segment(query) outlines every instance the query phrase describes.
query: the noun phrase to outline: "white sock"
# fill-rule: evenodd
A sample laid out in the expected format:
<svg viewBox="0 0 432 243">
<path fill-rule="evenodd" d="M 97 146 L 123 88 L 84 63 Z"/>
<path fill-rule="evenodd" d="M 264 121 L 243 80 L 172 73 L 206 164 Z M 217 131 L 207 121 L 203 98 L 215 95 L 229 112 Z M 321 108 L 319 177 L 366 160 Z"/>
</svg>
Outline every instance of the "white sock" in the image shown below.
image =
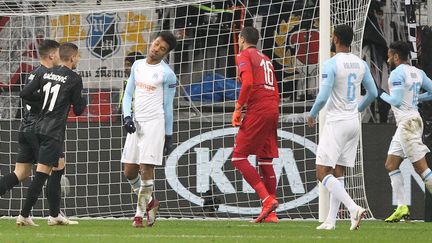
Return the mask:
<svg viewBox="0 0 432 243">
<path fill-rule="evenodd" d="M 151 194 L 152 196 L 153 186 L 154 180 L 142 180 L 141 182 L 141 186 L 138 194 L 137 209 L 135 217 L 136 216 L 143 217 L 146 210 L 147 205 L 150 201 L 152 198 Z"/>
<path fill-rule="evenodd" d="M 141 180 L 139 174 L 137 177 L 131 180 L 127 179 L 127 180 L 131 186 L 132 188 L 132 189 L 136 195 L 138 195 L 139 190 L 141 186 Z"/>
<path fill-rule="evenodd" d="M 342 202 L 348 209 L 351 213 L 355 213 L 355 210 L 357 210 L 359 206 L 354 202 L 340 182 L 332 175 L 327 175 L 323 180 L 323 184 L 331 194 L 333 196 L 338 200 Z"/>
<path fill-rule="evenodd" d="M 326 220 L 325 221 L 334 225 L 336 224 L 336 221 L 337 215 L 339 211 L 341 201 L 336 198 L 333 194 L 330 194 L 330 202 L 328 215 Z M 337 179 L 341 184 L 343 188 L 344 186 L 344 177 L 338 177 Z"/>
<path fill-rule="evenodd" d="M 404 184 L 402 175 L 400 170 L 398 169 L 390 172 L 389 171 L 389 176 L 391 181 L 391 185 L 395 194 L 398 206 L 405 205 L 406 205 L 404 195 Z"/>
<path fill-rule="evenodd" d="M 432 193 L 432 172 L 430 168 L 427 169 L 423 172 L 422 172 L 421 176 L 425 184 L 425 187 L 430 191 L 428 192 Z"/>
</svg>

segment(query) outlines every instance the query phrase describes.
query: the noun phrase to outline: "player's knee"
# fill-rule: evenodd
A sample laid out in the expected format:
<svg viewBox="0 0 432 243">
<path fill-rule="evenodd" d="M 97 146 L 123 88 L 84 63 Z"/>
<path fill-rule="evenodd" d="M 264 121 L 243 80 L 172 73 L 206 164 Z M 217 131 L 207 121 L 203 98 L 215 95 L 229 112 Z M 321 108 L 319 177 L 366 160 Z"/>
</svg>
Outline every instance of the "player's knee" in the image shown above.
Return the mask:
<svg viewBox="0 0 432 243">
<path fill-rule="evenodd" d="M 317 180 L 320 180 L 318 181 L 322 182 L 324 175 L 323 177 L 321 172 L 317 170 L 316 172 L 316 176 Z"/>
<path fill-rule="evenodd" d="M 328 174 L 332 174 L 333 171 L 331 167 L 319 166 L 317 166 L 316 169 L 316 178 L 321 182 L 323 181 L 324 177 L 328 175 Z"/>
<path fill-rule="evenodd" d="M 54 172 L 56 170 L 63 170 L 65 167 L 65 161 L 64 157 L 60 157 L 58 163 L 57 167 L 53 167 Z"/>
<path fill-rule="evenodd" d="M 345 167 L 344 166 L 336 165 L 336 166 L 334 170 L 333 174 L 336 178 L 344 176 L 345 171 Z"/>
<path fill-rule="evenodd" d="M 23 169 L 16 169 L 14 172 L 17 177 L 19 181 L 22 181 L 31 176 L 31 170 Z"/>
<path fill-rule="evenodd" d="M 138 175 L 138 171 L 126 170 L 124 170 L 123 173 L 125 177 L 129 180 L 135 179 Z"/>
<path fill-rule="evenodd" d="M 398 165 L 394 163 L 393 163 L 390 161 L 386 161 L 385 166 L 386 170 L 389 172 L 393 171 L 397 169 L 398 169 Z"/>
<path fill-rule="evenodd" d="M 236 154 L 238 155 L 233 154 L 232 160 L 231 160 L 234 167 L 238 169 L 240 167 L 246 163 L 249 163 L 245 156 L 240 155 Z"/>
<path fill-rule="evenodd" d="M 429 168 L 427 162 L 425 158 L 424 158 L 420 159 L 420 160 L 413 163 L 414 170 L 415 170 L 417 174 L 421 175 L 425 170 Z"/>
</svg>

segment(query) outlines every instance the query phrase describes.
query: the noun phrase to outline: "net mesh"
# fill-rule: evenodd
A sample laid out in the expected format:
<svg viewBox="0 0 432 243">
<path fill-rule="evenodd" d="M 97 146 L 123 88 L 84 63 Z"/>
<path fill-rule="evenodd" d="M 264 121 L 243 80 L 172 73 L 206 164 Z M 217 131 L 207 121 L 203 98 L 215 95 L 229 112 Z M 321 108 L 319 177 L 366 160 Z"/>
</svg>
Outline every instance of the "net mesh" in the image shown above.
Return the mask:
<svg viewBox="0 0 432 243">
<path fill-rule="evenodd" d="M 47 37 L 62 42 L 73 42 L 80 47 L 81 60 L 77 69 L 83 80 L 89 104 L 84 115 L 79 117 L 69 116 L 65 142 L 66 175 L 63 184 L 62 208 L 68 216 L 103 216 L 128 217 L 134 214 L 136 198 L 122 173 L 121 153 L 126 135 L 121 126 L 120 97 L 127 77 L 124 58 L 145 55 L 153 37 L 161 30 L 172 30 L 178 39 L 178 46 L 166 59 L 179 78 L 174 113 L 174 138 L 176 149 L 165 159 L 164 166 L 156 169 L 155 195 L 162 203 L 159 215 L 165 217 L 252 217 L 260 212 L 260 202 L 253 190 L 234 169 L 230 162 L 236 129 L 230 126 L 231 116 L 239 90 L 236 80 L 235 56 L 238 52 L 238 34 L 242 26 L 253 25 L 259 29 L 261 36 L 258 46 L 273 60 L 281 98 L 279 133 L 280 158 L 273 161 L 278 181 L 277 196 L 281 205 L 277 211 L 279 218 L 316 218 L 318 214 L 318 189 L 315 174 L 315 154 L 318 135 L 317 129 L 311 129 L 304 125 L 306 113 L 310 109 L 317 92 L 319 21 L 318 1 L 275 1 L 265 0 L 243 1 L 66 1 L 4 1 L 0 3 L 0 46 L 1 50 L 0 77 L 0 145 L 0 170 L 2 175 L 13 171 L 17 150 L 17 134 L 21 113 L 21 106 L 18 93 L 28 74 L 38 63 L 37 44 Z M 369 0 L 331 0 L 331 25 L 346 23 L 354 28 L 355 35 L 352 49 L 354 53 L 360 54 L 363 29 Z M 360 146 L 355 169 L 348 171 L 346 178 L 347 189 L 357 203 L 367 208 Z M 22 205 L 30 179 L 0 198 L 0 215 L 17 215 Z M 45 193 L 34 209 L 32 214 L 44 216 L 48 214 Z M 341 210 L 340 218 L 347 218 L 346 210 Z M 256 160 L 252 155 L 248 160 L 256 166 Z"/>
</svg>

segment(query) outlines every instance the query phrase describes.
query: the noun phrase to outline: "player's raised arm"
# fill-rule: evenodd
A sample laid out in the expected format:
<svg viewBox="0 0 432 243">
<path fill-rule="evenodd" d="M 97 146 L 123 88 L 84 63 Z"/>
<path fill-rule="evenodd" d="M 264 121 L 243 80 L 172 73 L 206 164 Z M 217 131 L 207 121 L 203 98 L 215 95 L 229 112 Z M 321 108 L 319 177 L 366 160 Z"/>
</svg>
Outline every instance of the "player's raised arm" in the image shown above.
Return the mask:
<svg viewBox="0 0 432 243">
<path fill-rule="evenodd" d="M 72 101 L 74 114 L 78 116 L 82 114 L 84 111 L 86 107 L 87 103 L 85 98 L 83 97 L 82 96 L 83 85 L 81 77 L 79 77 L 79 81 L 72 91 Z"/>
<path fill-rule="evenodd" d="M 336 71 L 335 73 L 335 65 L 334 60 L 330 60 L 325 64 L 324 69 L 322 75 L 321 83 L 319 92 L 316 99 L 310 112 L 310 117 L 312 118 L 316 118 L 319 112 L 324 106 L 329 98 L 334 84 Z"/>
<path fill-rule="evenodd" d="M 365 74 L 362 83 L 365 88 L 367 92 L 364 98 L 360 102 L 358 107 L 358 111 L 361 112 L 365 110 L 375 99 L 377 97 L 378 93 L 375 83 L 370 71 L 369 67 L 366 62 L 364 62 L 365 68 Z"/>
<path fill-rule="evenodd" d="M 389 83 L 391 83 L 392 84 L 390 90 L 390 95 L 382 91 L 379 93 L 382 93 L 378 96 L 387 103 L 396 107 L 399 107 L 402 103 L 404 92 L 404 85 L 405 81 L 404 75 L 402 71 L 402 69 L 397 69 L 392 72 L 389 78 Z"/>
</svg>

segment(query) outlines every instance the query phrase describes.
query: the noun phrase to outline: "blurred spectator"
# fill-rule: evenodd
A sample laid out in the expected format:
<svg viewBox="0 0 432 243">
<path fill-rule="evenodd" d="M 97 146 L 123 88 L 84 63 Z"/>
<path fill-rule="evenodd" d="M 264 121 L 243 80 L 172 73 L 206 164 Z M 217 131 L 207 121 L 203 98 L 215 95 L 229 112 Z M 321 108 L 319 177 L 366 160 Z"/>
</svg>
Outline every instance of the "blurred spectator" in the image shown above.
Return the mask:
<svg viewBox="0 0 432 243">
<path fill-rule="evenodd" d="M 383 3 L 375 0 L 371 0 L 363 37 L 363 51 L 367 61 L 371 68 L 371 72 L 378 87 L 388 91 L 388 76 L 387 63 L 386 65 L 388 47 L 384 37 L 383 26 L 383 10 L 382 12 Z M 379 122 L 383 123 L 387 122 L 390 109 L 390 105 L 377 97 L 379 118 Z"/>
</svg>

